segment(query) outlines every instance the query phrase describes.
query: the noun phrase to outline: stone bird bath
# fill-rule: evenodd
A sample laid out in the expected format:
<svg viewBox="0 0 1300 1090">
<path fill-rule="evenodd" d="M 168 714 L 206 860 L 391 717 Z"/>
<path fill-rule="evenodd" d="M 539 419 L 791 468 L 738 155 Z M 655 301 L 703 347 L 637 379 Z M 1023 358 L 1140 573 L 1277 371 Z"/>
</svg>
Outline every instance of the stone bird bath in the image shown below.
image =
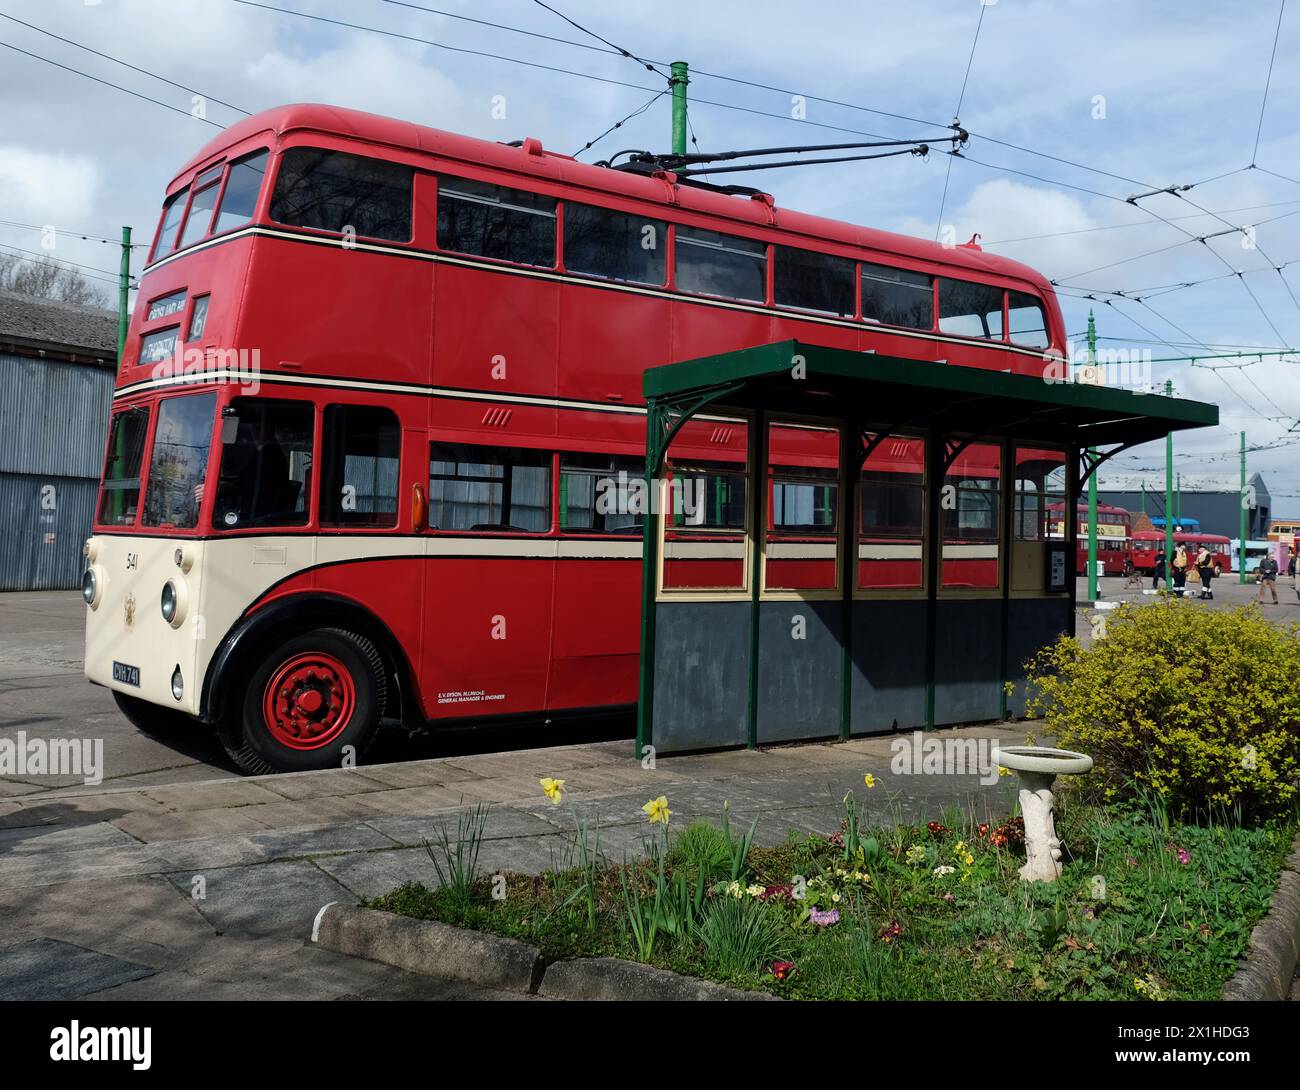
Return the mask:
<svg viewBox="0 0 1300 1090">
<path fill-rule="evenodd" d="M 1029 746 L 994 747 L 992 758 L 993 763 L 1017 772 L 1020 780 L 1019 800 L 1025 828 L 1026 863 L 1019 871 L 1022 880 L 1053 882 L 1061 875 L 1060 843 L 1055 834 L 1053 784 L 1058 775 L 1085 773 L 1093 767 L 1093 759 L 1088 755 L 1066 750 Z"/>
</svg>

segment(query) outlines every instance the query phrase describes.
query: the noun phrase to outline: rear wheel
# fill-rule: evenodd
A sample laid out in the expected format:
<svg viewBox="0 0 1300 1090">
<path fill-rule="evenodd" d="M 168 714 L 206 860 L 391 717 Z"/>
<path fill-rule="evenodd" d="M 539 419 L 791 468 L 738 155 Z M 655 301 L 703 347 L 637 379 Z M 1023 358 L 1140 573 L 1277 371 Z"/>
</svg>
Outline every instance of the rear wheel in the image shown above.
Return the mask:
<svg viewBox="0 0 1300 1090">
<path fill-rule="evenodd" d="M 359 762 L 376 734 L 385 703 L 388 688 L 382 658 L 372 641 L 341 629 L 318 629 L 288 640 L 273 649 L 252 673 L 245 692 L 221 730 L 222 743 L 241 771 L 251 774 L 333 768 L 352 760 Z"/>
<path fill-rule="evenodd" d="M 113 689 L 113 697 L 119 709 L 132 724 L 145 735 L 162 740 L 201 736 L 210 729 L 206 724 L 176 709 L 164 707 Z"/>
</svg>

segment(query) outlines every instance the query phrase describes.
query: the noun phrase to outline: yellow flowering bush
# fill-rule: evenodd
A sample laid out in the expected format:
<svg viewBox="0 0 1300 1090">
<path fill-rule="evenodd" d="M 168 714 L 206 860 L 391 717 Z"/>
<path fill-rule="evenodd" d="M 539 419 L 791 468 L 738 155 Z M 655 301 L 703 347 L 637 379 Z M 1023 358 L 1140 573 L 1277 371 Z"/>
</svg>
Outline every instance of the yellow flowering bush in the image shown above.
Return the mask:
<svg viewBox="0 0 1300 1090">
<path fill-rule="evenodd" d="M 1107 800 L 1131 799 L 1154 792 L 1177 814 L 1203 814 L 1215 808 L 1241 808 L 1244 815 L 1265 816 L 1283 811 L 1295 800 L 1300 772 L 1300 626 L 1279 627 L 1269 624 L 1256 606 L 1215 612 L 1172 598 L 1156 605 L 1122 606 L 1108 616 L 1105 636 L 1086 649 L 1075 638 L 1063 637 L 1040 652 L 1030 664 L 1030 714 L 1042 714 L 1058 745 L 1089 753 L 1096 763 L 1083 788 Z"/>
</svg>

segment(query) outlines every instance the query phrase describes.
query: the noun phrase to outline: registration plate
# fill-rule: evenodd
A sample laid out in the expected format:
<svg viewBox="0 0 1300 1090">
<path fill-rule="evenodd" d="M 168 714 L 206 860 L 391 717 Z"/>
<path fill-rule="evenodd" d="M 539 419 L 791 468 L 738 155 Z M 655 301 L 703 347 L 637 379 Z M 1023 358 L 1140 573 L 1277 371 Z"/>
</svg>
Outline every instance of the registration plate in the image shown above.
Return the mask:
<svg viewBox="0 0 1300 1090">
<path fill-rule="evenodd" d="M 138 667 L 125 664 L 114 660 L 112 666 L 112 676 L 114 681 L 136 687 L 140 687 L 140 671 Z"/>
</svg>

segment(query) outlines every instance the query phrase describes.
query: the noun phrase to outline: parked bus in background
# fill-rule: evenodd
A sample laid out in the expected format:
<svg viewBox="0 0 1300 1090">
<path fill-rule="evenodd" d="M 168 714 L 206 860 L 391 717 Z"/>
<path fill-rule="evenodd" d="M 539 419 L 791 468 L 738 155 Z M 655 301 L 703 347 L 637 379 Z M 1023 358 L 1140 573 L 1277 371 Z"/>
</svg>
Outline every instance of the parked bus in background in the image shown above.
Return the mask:
<svg viewBox="0 0 1300 1090">
<path fill-rule="evenodd" d="M 1125 561 L 1132 556 L 1131 514 L 1125 509 L 1110 505 L 1098 504 L 1097 558 L 1103 575 L 1123 575 Z M 1076 575 L 1087 575 L 1088 543 L 1088 503 L 1080 503 L 1077 508 L 1078 530 L 1078 545 L 1076 559 Z M 1052 509 L 1051 537 L 1058 538 L 1064 537 L 1064 529 L 1061 523 L 1062 504 L 1054 504 Z"/>
<path fill-rule="evenodd" d="M 1291 549 L 1295 548 L 1297 534 L 1300 530 L 1300 520 L 1294 519 L 1275 519 L 1270 522 L 1266 537 L 1269 542 L 1279 542 Z"/>
<path fill-rule="evenodd" d="M 190 730 L 209 723 L 244 772 L 324 768 L 362 759 L 383 718 L 413 729 L 630 712 L 637 698 L 646 414 L 641 389 L 646 368 L 789 339 L 928 362 L 1042 376 L 1066 342 L 1053 287 L 1036 271 L 971 244 L 953 247 L 780 209 L 768 194 L 577 162 L 532 140 L 498 144 L 335 107 L 294 104 L 240 120 L 202 149 L 168 185 L 117 378 L 99 506 L 86 553 L 87 671 L 143 729 Z M 860 531 L 858 588 L 925 590 L 921 535 L 927 436 L 905 434 L 864 452 L 859 488 L 844 496 L 826 430 L 791 422 L 770 445 L 770 563 L 797 589 L 826 581 L 828 530 L 850 518 Z M 691 508 L 675 511 L 663 558 L 662 584 L 684 593 L 745 579 L 745 490 L 753 487 L 747 421 L 696 417 L 675 436 L 664 476 L 691 487 Z M 939 593 L 1001 599 L 1007 560 L 998 548 L 1002 504 L 1013 502 L 1035 532 L 1048 503 L 1064 493 L 1066 453 L 972 442 L 950 463 Z"/>
<path fill-rule="evenodd" d="M 1188 553 L 1190 563 L 1204 545 L 1210 552 L 1216 577 L 1233 569 L 1232 552 L 1232 540 L 1225 536 L 1199 533 L 1175 532 L 1173 536 L 1174 546 L 1183 545 Z M 1139 572 L 1150 576 L 1156 560 L 1165 548 L 1166 540 L 1164 530 L 1145 530 L 1133 532 L 1133 561 Z"/>
</svg>

